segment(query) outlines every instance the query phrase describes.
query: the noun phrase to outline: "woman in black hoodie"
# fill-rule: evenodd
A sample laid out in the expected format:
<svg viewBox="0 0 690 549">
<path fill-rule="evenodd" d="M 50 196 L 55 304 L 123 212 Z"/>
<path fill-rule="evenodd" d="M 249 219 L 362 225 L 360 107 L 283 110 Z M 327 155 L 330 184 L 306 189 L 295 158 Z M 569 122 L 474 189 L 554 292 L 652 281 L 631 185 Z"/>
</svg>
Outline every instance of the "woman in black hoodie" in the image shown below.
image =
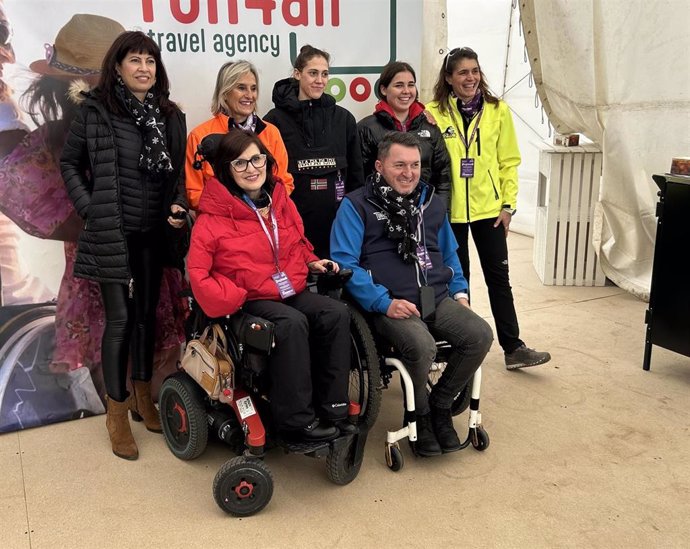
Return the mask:
<svg viewBox="0 0 690 549">
<path fill-rule="evenodd" d="M 288 152 L 289 161 L 288 170 L 293 176 L 295 188 L 291 195 L 304 221 L 306 235 L 314 246 L 316 255 L 320 257 L 330 257 L 330 229 L 338 207 L 345 194 L 363 185 L 364 179 L 360 146 L 355 119 L 349 111 L 337 105 L 333 97 L 324 93 L 328 78 L 329 54 L 306 44 L 301 49 L 294 63 L 293 77 L 281 80 L 275 84 L 272 97 L 275 107 L 263 118 L 278 127 Z"/>
</svg>

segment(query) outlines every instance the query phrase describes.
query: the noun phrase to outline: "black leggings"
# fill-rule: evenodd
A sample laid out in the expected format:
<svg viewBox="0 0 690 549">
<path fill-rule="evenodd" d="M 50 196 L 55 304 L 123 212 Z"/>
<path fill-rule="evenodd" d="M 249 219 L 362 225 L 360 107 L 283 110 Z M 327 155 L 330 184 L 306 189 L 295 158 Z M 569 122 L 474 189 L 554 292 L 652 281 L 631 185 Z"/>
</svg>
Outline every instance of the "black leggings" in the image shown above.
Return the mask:
<svg viewBox="0 0 690 549">
<path fill-rule="evenodd" d="M 132 380 L 149 381 L 152 377 L 155 334 L 156 311 L 159 297 L 162 275 L 161 240 L 155 233 L 134 233 L 127 236 L 129 266 L 133 280 L 133 293 L 130 299 L 128 286 L 120 283 L 100 283 L 106 319 L 101 352 L 103 374 L 108 395 L 111 399 L 122 402 L 127 399 L 126 376 L 129 356 L 131 351 L 132 371 Z"/>
</svg>

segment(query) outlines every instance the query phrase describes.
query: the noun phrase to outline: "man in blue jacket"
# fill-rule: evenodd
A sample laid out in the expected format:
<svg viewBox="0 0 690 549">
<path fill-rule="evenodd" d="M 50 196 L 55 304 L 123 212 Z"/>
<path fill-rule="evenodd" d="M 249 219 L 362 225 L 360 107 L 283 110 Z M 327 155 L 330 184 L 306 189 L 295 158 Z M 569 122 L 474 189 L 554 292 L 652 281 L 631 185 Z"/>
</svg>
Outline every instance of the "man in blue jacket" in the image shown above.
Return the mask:
<svg viewBox="0 0 690 549">
<path fill-rule="evenodd" d="M 365 186 L 346 195 L 338 211 L 331 233 L 331 256 L 342 268 L 354 270 L 346 288 L 363 309 L 372 313 L 376 330 L 398 350 L 413 380 L 418 430 L 417 455 L 432 456 L 459 450 L 461 445 L 452 423 L 451 404 L 483 361 L 494 339 L 489 324 L 471 310 L 468 300 L 467 285 L 456 253 L 457 243 L 446 216 L 446 205 L 434 195 L 434 189 L 420 180 L 420 147 L 416 135 L 392 131 L 380 141 L 375 165 L 376 173 L 367 179 Z M 435 338 L 449 342 L 454 348 L 443 374 L 428 396 L 425 384 L 436 352 Z"/>
</svg>

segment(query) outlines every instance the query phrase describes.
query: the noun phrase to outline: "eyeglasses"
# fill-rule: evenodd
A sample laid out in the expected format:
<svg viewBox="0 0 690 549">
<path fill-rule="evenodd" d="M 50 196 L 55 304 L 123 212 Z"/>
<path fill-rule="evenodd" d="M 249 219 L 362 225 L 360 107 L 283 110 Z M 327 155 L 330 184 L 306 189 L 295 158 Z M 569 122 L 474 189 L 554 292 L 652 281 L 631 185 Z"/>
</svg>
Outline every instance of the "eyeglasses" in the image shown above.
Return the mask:
<svg viewBox="0 0 690 549">
<path fill-rule="evenodd" d="M 262 168 L 266 165 L 267 161 L 267 154 L 259 154 L 253 156 L 249 159 L 238 159 L 228 162 L 232 167 L 234 171 L 239 173 L 247 170 L 249 163 L 256 169 Z"/>
<path fill-rule="evenodd" d="M 477 59 L 477 55 L 475 51 L 468 47 L 463 47 L 450 50 L 446 57 L 445 62 L 445 71 L 448 72 L 449 68 L 448 69 L 450 59 L 459 55 L 462 57 L 468 57 L 472 59 Z"/>
<path fill-rule="evenodd" d="M 6 46 L 10 45 L 13 37 L 13 33 L 11 25 L 8 21 L 0 21 L 0 46 Z"/>
</svg>

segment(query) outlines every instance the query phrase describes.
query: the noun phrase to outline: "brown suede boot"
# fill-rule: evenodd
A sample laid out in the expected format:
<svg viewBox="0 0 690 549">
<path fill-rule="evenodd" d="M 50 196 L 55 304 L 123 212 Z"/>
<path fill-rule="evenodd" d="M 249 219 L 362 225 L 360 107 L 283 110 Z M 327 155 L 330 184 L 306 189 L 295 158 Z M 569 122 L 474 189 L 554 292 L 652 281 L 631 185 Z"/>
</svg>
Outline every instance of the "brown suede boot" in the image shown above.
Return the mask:
<svg viewBox="0 0 690 549">
<path fill-rule="evenodd" d="M 146 428 L 151 432 L 162 433 L 162 428 L 159 413 L 151 398 L 151 382 L 132 380 L 133 392 L 129 400 L 129 408 L 131 412 L 133 420 L 138 422 L 143 420 Z"/>
<path fill-rule="evenodd" d="M 128 401 L 123 402 L 119 402 L 106 397 L 107 403 L 107 412 L 106 423 L 112 447 L 113 454 L 121 458 L 135 461 L 138 457 L 138 449 L 134 440 L 129 423 L 128 414 Z"/>
</svg>

